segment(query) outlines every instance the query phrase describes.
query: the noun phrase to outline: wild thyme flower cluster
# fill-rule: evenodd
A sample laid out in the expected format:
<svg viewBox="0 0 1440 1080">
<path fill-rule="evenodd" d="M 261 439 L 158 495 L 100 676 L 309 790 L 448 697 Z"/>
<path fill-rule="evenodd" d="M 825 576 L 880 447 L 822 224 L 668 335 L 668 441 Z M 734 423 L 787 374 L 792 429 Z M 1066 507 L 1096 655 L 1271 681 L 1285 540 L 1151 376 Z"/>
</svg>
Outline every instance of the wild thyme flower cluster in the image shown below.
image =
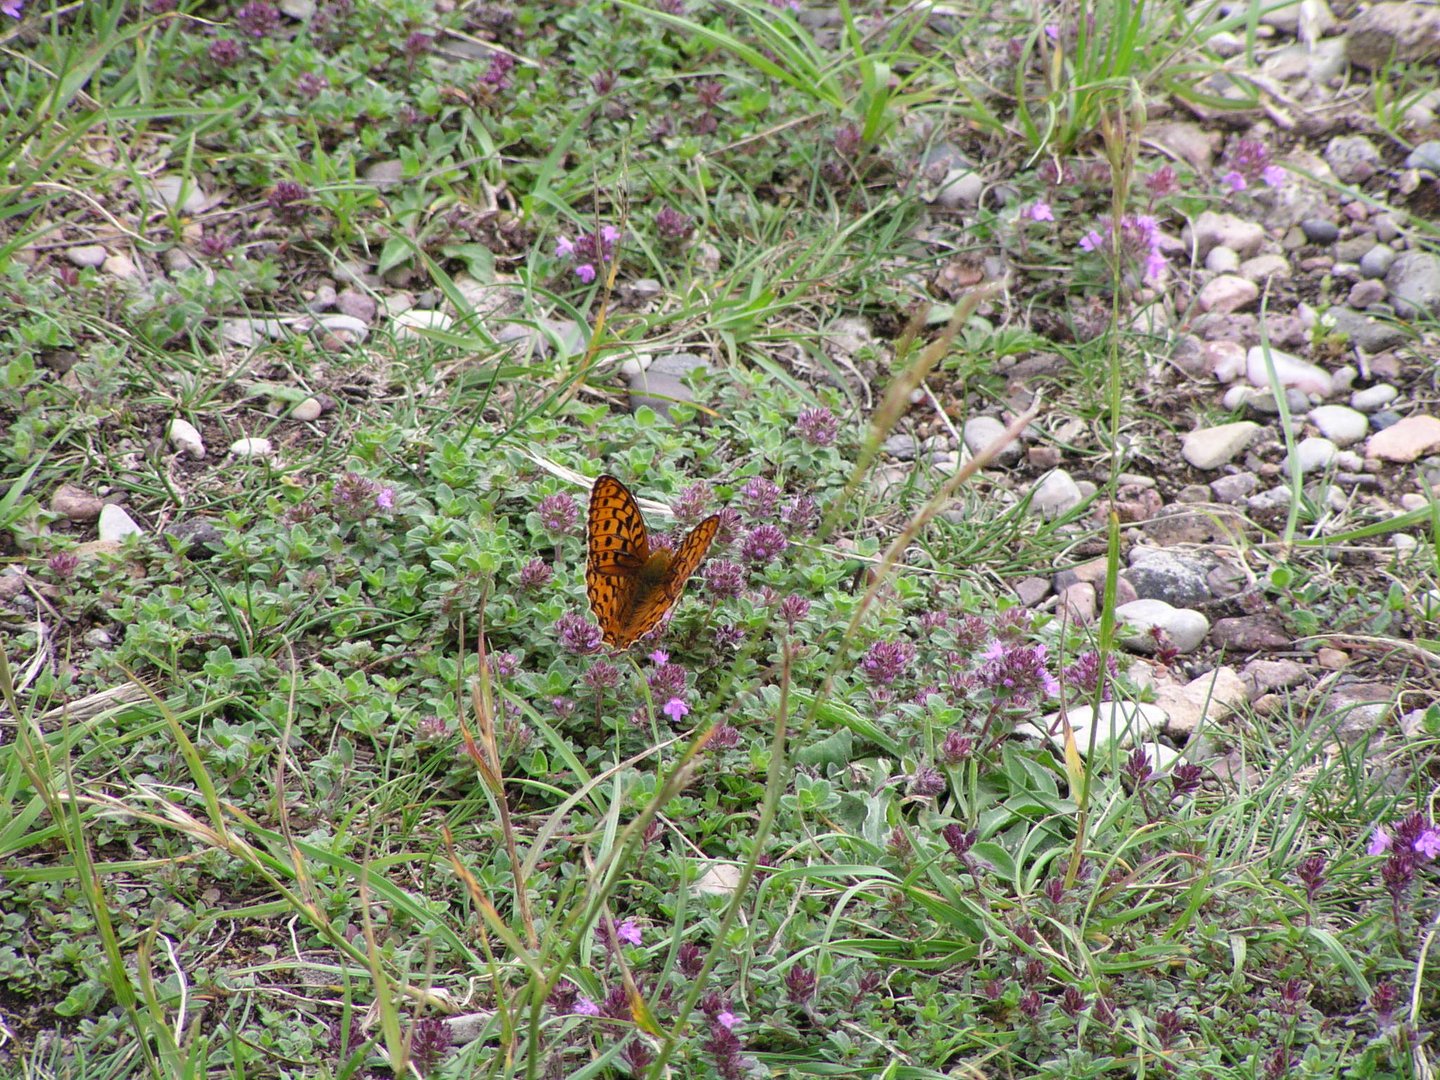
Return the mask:
<svg viewBox="0 0 1440 1080">
<path fill-rule="evenodd" d="M 331 504 L 337 516 L 343 519 L 359 521 L 378 514 L 389 514 L 395 509 L 395 490 L 354 472 L 346 472 L 336 482 L 331 493 Z"/>
<path fill-rule="evenodd" d="M 796 430 L 802 440 L 818 448 L 834 446 L 838 435 L 838 421 L 831 411 L 822 407 L 803 410 L 796 419 Z"/>
<path fill-rule="evenodd" d="M 595 232 L 584 234 L 573 240 L 563 235 L 558 238 L 556 244 L 556 257 L 570 259 L 575 263 L 574 272 L 586 285 L 592 283 L 596 278 L 600 269 L 610 264 L 614 258 L 616 244 L 621 234 L 619 229 L 612 225 L 605 225 Z"/>
<path fill-rule="evenodd" d="M 1407 816 L 1391 831 L 1379 825 L 1375 828 L 1366 853 L 1372 856 L 1386 855 L 1386 859 L 1381 868 L 1381 882 L 1391 897 L 1393 917 L 1398 928 L 1407 905 L 1411 888 L 1424 865 L 1440 857 L 1440 828 L 1424 814 L 1417 812 Z"/>
<path fill-rule="evenodd" d="M 1140 262 L 1143 267 L 1143 279 L 1152 285 L 1161 279 L 1167 267 L 1163 253 L 1157 219 L 1151 215 L 1139 215 L 1127 213 L 1122 217 L 1119 228 L 1120 252 L 1123 257 Z M 1111 239 L 1115 232 L 1113 220 L 1107 216 L 1101 219 L 1102 229 L 1089 231 L 1078 244 L 1083 251 L 1108 255 L 1113 251 Z"/>
<path fill-rule="evenodd" d="M 1222 177 L 1222 182 L 1235 192 L 1246 190 L 1249 185 L 1260 182 L 1271 188 L 1278 188 L 1284 184 L 1286 176 L 1284 169 L 1271 161 L 1269 149 L 1262 143 L 1255 140 L 1240 139 L 1227 150 L 1226 159 L 1229 169 Z"/>
<path fill-rule="evenodd" d="M 687 239 L 694 232 L 695 224 L 691 217 L 666 205 L 657 212 L 654 219 L 655 228 L 662 240 L 668 243 L 678 243 Z"/>
<path fill-rule="evenodd" d="M 559 493 L 543 497 L 538 504 L 537 510 L 543 528 L 554 537 L 558 537 L 570 534 L 574 529 L 579 519 L 579 507 L 573 497 L 566 493 Z"/>
</svg>

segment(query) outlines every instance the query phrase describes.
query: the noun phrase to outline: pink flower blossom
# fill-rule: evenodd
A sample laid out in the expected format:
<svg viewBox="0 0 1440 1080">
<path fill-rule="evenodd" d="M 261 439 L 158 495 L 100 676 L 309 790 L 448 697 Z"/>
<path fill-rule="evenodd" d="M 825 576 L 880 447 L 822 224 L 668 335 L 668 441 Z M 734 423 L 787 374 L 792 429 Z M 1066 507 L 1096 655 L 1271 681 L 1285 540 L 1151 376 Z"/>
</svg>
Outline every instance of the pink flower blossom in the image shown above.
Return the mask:
<svg viewBox="0 0 1440 1080">
<path fill-rule="evenodd" d="M 575 269 L 576 275 L 586 284 L 590 284 L 595 280 L 597 273 L 593 265 L 587 263 L 579 265 Z"/>
<path fill-rule="evenodd" d="M 1377 826 L 1375 829 L 1366 851 L 1367 855 L 1376 856 L 1383 854 L 1391 848 L 1392 838 L 1383 827 Z"/>
<path fill-rule="evenodd" d="M 1037 201 L 1025 211 L 1025 215 L 1036 222 L 1051 222 L 1055 221 L 1053 211 L 1049 204 L 1043 201 Z"/>
<path fill-rule="evenodd" d="M 1427 860 L 1440 856 L 1440 829 L 1432 828 L 1423 832 L 1414 844 L 1414 850 Z"/>
<path fill-rule="evenodd" d="M 673 722 L 680 722 L 690 711 L 688 705 L 678 697 L 673 697 L 662 707 L 662 712 Z"/>
<path fill-rule="evenodd" d="M 617 938 L 623 943 L 638 947 L 642 942 L 642 932 L 638 921 L 634 919 L 626 919 L 619 924 L 616 929 Z"/>
</svg>

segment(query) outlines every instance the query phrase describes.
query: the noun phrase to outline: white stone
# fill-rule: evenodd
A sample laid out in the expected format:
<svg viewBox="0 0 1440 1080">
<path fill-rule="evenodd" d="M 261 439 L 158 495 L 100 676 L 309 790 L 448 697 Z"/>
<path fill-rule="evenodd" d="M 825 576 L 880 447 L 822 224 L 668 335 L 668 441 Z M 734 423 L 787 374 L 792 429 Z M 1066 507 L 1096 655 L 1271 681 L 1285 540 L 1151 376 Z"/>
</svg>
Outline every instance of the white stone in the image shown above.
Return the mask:
<svg viewBox="0 0 1440 1080">
<path fill-rule="evenodd" d="M 1340 447 L 1349 446 L 1363 439 L 1368 432 L 1369 422 L 1364 414 L 1350 407 L 1341 405 L 1324 405 L 1311 410 L 1308 418 L 1318 428 L 1322 435 Z"/>
<path fill-rule="evenodd" d="M 307 398 L 296 404 L 290 414 L 291 419 L 304 422 L 309 422 L 319 418 L 323 411 L 322 403 L 313 396 Z"/>
<path fill-rule="evenodd" d="M 401 313 L 393 319 L 397 338 L 422 339 L 428 331 L 448 331 L 454 324 L 454 318 L 445 312 L 435 310 L 413 309 Z"/>
<path fill-rule="evenodd" d="M 734 893 L 739 884 L 742 872 L 739 866 L 729 863 L 714 862 L 710 864 L 696 883 L 696 891 L 705 895 L 728 896 Z"/>
<path fill-rule="evenodd" d="M 1225 314 L 1233 313 L 1247 307 L 1259 297 L 1259 287 L 1253 282 L 1232 274 L 1222 274 L 1204 285 L 1197 296 L 1197 305 L 1201 311 Z"/>
<path fill-rule="evenodd" d="M 1226 340 L 1205 343 L 1203 348 L 1206 364 L 1216 380 L 1222 383 L 1231 383 L 1245 374 L 1246 368 L 1246 353 L 1244 347 L 1237 342 Z"/>
<path fill-rule="evenodd" d="M 1082 493 L 1069 473 L 1062 469 L 1056 469 L 1048 475 L 1036 486 L 1031 505 L 1033 509 L 1047 519 L 1052 519 L 1060 516 L 1079 505 L 1083 499 Z"/>
<path fill-rule="evenodd" d="M 338 332 L 353 336 L 355 340 L 363 342 L 368 336 L 369 326 L 362 320 L 353 316 L 337 313 L 323 315 L 318 321 L 319 326 L 330 332 Z"/>
<path fill-rule="evenodd" d="M 1091 735 L 1094 731 L 1094 749 L 1098 753 L 1108 750 L 1116 741 L 1125 748 L 1144 741 L 1162 729 L 1167 721 L 1165 709 L 1153 704 L 1124 701 L 1109 701 L 1102 704 L 1098 713 L 1093 706 L 1083 705 L 1068 709 L 1066 713 L 1077 749 L 1082 756 L 1088 755 L 1091 748 Z M 1016 731 L 1023 735 L 1047 737 L 1058 747 L 1063 749 L 1065 741 L 1064 725 L 1058 711 L 1043 717 L 1038 725 L 1026 724 L 1017 725 Z"/>
<path fill-rule="evenodd" d="M 1333 384 L 1331 375 L 1322 369 L 1299 358 L 1272 348 L 1268 351 L 1280 386 L 1287 388 L 1293 387 L 1307 394 L 1313 394 L 1323 398 L 1332 392 Z M 1247 376 L 1251 384 L 1257 387 L 1270 387 L 1269 369 L 1266 360 L 1266 350 L 1259 345 L 1250 349 L 1247 355 Z"/>
<path fill-rule="evenodd" d="M 986 415 L 970 417 L 965 423 L 963 430 L 963 439 L 966 447 L 972 454 L 977 455 L 1003 435 L 1006 427 L 998 418 Z M 998 462 L 1012 461 L 1018 458 L 1022 451 L 1019 440 L 1011 442 L 1000 451 L 994 460 Z"/>
<path fill-rule="evenodd" d="M 1295 448 L 1294 463 L 1302 473 L 1323 470 L 1330 466 L 1338 453 L 1338 448 L 1332 440 L 1316 437 L 1309 437 L 1301 441 Z M 1283 467 L 1289 469 L 1292 464 L 1290 455 L 1286 455 Z"/>
<path fill-rule="evenodd" d="M 1363 413 L 1370 413 L 1380 410 L 1398 397 L 1399 391 L 1395 386 L 1387 383 L 1380 383 L 1368 388 L 1354 391 L 1351 395 L 1350 402 L 1351 407 Z"/>
<path fill-rule="evenodd" d="M 1193 467 L 1203 470 L 1214 470 L 1227 463 L 1248 447 L 1261 426 L 1253 421 L 1239 421 L 1197 430 L 1185 436 L 1182 442 L 1182 455 Z"/>
<path fill-rule="evenodd" d="M 173 418 L 167 432 L 168 441 L 179 451 L 195 459 L 202 459 L 205 455 L 205 448 L 199 431 L 190 423 L 182 418 Z"/>
<path fill-rule="evenodd" d="M 1191 652 L 1202 643 L 1210 628 L 1209 621 L 1200 613 L 1191 609 L 1177 608 L 1161 600 L 1140 599 L 1116 607 L 1116 616 L 1126 624 L 1120 638 L 1126 647 L 1138 652 L 1154 653 L 1157 643 L 1151 631 L 1157 629 L 1164 632 L 1173 646 L 1182 654 Z"/>
<path fill-rule="evenodd" d="M 121 507 L 108 503 L 100 511 L 98 526 L 98 536 L 101 541 L 117 542 L 130 535 L 143 535 L 144 531 Z"/>
<path fill-rule="evenodd" d="M 1218 245 L 1210 251 L 1205 260 L 1206 269 L 1218 274 L 1235 272 L 1240 267 L 1240 260 L 1238 254 L 1231 249 L 1222 245 Z"/>
<path fill-rule="evenodd" d="M 228 452 L 237 457 L 269 457 L 274 453 L 273 445 L 270 439 L 262 437 L 242 438 L 233 442 Z"/>
</svg>

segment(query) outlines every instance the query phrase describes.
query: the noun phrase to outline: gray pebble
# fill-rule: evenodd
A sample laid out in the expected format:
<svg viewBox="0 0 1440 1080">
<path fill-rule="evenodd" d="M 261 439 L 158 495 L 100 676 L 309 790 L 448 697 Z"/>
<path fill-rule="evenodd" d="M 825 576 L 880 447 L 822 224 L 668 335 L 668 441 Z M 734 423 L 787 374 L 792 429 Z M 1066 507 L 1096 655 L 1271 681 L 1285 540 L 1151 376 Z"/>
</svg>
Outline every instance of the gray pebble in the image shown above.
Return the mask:
<svg viewBox="0 0 1440 1080">
<path fill-rule="evenodd" d="M 1339 228 L 1335 223 L 1322 219 L 1307 219 L 1301 223 L 1301 229 L 1308 241 L 1313 244 L 1322 245 L 1333 243 L 1339 235 Z"/>
<path fill-rule="evenodd" d="M 1405 159 L 1405 168 L 1425 169 L 1434 172 L 1440 173 L 1440 141 L 1434 140 L 1429 140 L 1418 145 Z"/>
<path fill-rule="evenodd" d="M 1402 418 L 1399 413 L 1391 410 L 1383 410 L 1371 414 L 1370 419 L 1371 427 L 1376 431 L 1382 431 L 1398 423 Z"/>
<path fill-rule="evenodd" d="M 1359 264 L 1361 272 L 1365 277 L 1374 279 L 1384 277 L 1399 254 L 1391 247 L 1381 244 L 1377 244 L 1364 254 L 1360 259 Z"/>
</svg>

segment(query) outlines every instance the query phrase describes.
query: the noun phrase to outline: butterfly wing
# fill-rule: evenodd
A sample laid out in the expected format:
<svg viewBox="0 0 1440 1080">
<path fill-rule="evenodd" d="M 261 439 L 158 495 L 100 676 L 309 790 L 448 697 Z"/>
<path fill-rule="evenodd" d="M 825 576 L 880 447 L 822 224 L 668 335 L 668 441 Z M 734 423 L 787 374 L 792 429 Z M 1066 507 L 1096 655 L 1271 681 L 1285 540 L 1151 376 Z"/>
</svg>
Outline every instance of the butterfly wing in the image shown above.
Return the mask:
<svg viewBox="0 0 1440 1080">
<path fill-rule="evenodd" d="M 589 602 L 607 644 L 622 647 L 630 643 L 620 638 L 641 585 L 640 572 L 650 556 L 648 536 L 640 508 L 626 486 L 613 476 L 601 475 L 592 487 L 587 516 L 587 552 L 586 583 Z"/>
<path fill-rule="evenodd" d="M 643 583 L 634 595 L 618 636 L 626 645 L 650 632 L 673 606 L 681 595 L 686 582 L 704 559 L 712 544 L 718 530 L 720 520 L 718 515 L 713 515 L 701 522 L 688 534 L 674 553 L 663 578 L 647 588 Z"/>
</svg>

